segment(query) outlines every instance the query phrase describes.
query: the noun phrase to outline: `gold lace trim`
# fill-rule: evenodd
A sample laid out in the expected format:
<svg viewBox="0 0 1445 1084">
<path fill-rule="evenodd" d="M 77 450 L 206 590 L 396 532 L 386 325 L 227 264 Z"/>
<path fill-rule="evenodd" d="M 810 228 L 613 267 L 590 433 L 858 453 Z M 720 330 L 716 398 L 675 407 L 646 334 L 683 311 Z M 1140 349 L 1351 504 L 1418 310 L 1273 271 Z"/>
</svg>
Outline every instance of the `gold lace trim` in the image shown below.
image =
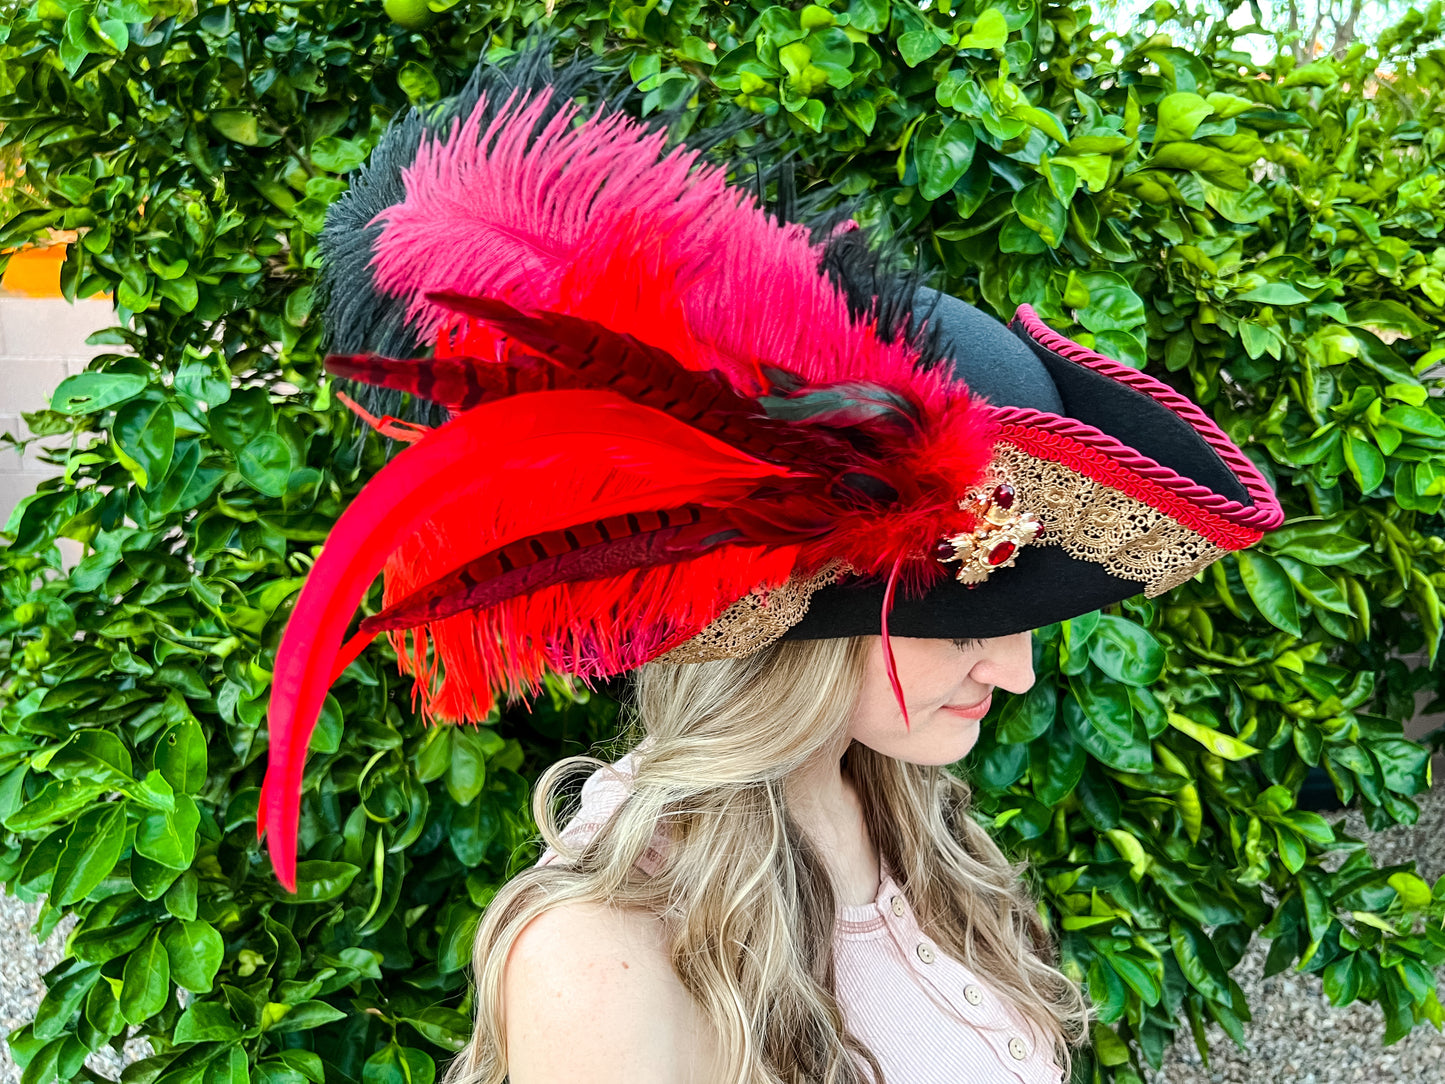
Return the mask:
<svg viewBox="0 0 1445 1084">
<path fill-rule="evenodd" d="M 1155 597 L 1185 582 L 1228 551 L 1156 509 L 1060 463 L 1032 456 L 1004 440 L 996 446 L 985 489 L 1007 482 L 1015 491 L 1013 508 L 1039 516 L 1045 530 L 1028 545 L 1056 545 L 1075 558 L 1096 563 L 1117 577 L 1144 583 L 1146 597 Z M 701 632 L 655 660 L 677 665 L 744 656 L 775 642 L 806 614 L 813 594 L 851 571 L 844 562 L 834 561 L 806 580 L 792 579 L 771 590 L 757 589 L 733 603 Z M 1007 564 L 992 570 L 1008 576 Z"/>
<path fill-rule="evenodd" d="M 849 568 L 843 561 L 833 561 L 807 579 L 790 579 L 778 587 L 770 589 L 757 588 L 734 602 L 698 634 L 659 657 L 656 661 L 671 664 L 691 663 L 746 656 L 774 642 L 803 618 L 816 591 L 837 581 Z"/>
<path fill-rule="evenodd" d="M 1058 545 L 1072 556 L 1098 564 L 1117 577 L 1145 583 L 1145 596 L 1153 598 L 1189 580 L 1201 570 L 1225 555 L 1226 550 L 1157 509 L 1057 462 L 1032 456 L 1003 440 L 996 447 L 990 472 L 1015 487 L 1015 507 L 1035 513 L 1044 524 L 1044 532 L 1031 545 Z"/>
</svg>

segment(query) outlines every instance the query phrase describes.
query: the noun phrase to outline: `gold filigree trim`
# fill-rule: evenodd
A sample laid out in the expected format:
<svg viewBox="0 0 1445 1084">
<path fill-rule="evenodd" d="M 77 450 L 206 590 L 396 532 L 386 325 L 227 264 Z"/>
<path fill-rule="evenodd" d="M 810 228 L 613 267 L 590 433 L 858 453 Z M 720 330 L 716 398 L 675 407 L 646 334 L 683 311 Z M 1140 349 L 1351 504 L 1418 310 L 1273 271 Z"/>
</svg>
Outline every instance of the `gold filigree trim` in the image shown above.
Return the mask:
<svg viewBox="0 0 1445 1084">
<path fill-rule="evenodd" d="M 1016 507 L 1035 513 L 1045 528 L 1032 544 L 1061 546 L 1070 556 L 1098 564 L 1117 577 L 1144 583 L 1146 597 L 1157 596 L 1185 582 L 1228 551 L 1155 508 L 1057 462 L 1036 457 L 1005 441 L 998 444 L 989 470 L 997 480 L 1014 486 Z"/>
<path fill-rule="evenodd" d="M 1006 485 L 1013 487 L 1012 508 L 1041 522 L 1044 530 L 1026 540 L 1032 545 L 1057 545 L 1071 556 L 1098 564 L 1114 576 L 1144 584 L 1146 597 L 1155 597 L 1185 582 L 1228 551 L 1155 508 L 1057 462 L 1036 457 L 1003 440 L 996 446 L 986 487 Z M 771 590 L 757 589 L 733 603 L 701 632 L 655 660 L 675 665 L 744 656 L 775 642 L 806 614 L 813 594 L 851 571 L 846 562 L 834 561 L 806 580 L 791 580 Z M 1013 557 L 988 571 L 1009 575 Z"/>
<path fill-rule="evenodd" d="M 734 602 L 698 634 L 659 657 L 656 661 L 671 664 L 692 663 L 745 656 L 766 647 L 781 637 L 806 614 L 813 594 L 836 581 L 849 570 L 843 561 L 833 561 L 807 579 L 791 579 L 773 589 L 756 589 Z"/>
</svg>

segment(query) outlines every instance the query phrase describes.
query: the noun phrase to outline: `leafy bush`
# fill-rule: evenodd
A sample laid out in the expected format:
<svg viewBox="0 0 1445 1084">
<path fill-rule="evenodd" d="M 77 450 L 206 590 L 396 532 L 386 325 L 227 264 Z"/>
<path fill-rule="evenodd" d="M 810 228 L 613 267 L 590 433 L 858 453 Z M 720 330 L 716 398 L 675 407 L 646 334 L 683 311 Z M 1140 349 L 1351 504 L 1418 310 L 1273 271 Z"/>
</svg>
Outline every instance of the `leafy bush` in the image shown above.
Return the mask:
<svg viewBox="0 0 1445 1084">
<path fill-rule="evenodd" d="M 5 885 L 42 906 L 36 932 L 78 919 L 36 1019 L 10 1038 L 26 1084 L 78 1078 L 87 1053 L 136 1033 L 156 1052 L 126 1071 L 129 1084 L 427 1083 L 468 1032 L 465 967 L 474 920 L 508 872 L 535 857 L 526 793 L 540 766 L 612 733 L 614 701 L 553 684 L 539 703 L 477 728 L 423 728 L 383 643 L 350 667 L 329 696 L 306 776 L 299 896 L 279 890 L 254 839 L 270 666 L 289 605 L 339 509 L 388 454 L 376 437 L 356 438 L 318 369 L 321 329 L 310 313 L 318 226 L 392 114 L 456 90 L 482 53 L 505 54 L 536 21 L 630 69 L 648 111 L 685 102 L 751 108 L 798 158 L 805 183 L 830 182 L 861 198 L 859 215 L 917 243 L 951 288 L 1007 316 L 1022 301 L 1077 338 L 1152 370 L 1196 395 L 1277 480 L 1292 519 L 1259 549 L 1225 561 L 1170 595 L 1040 631 L 1036 690 L 1003 705 L 969 764 L 983 815 L 1006 846 L 1029 859 L 1062 933 L 1065 967 L 1086 981 L 1101 1016 L 1083 1078 L 1137 1082 L 1186 1019 L 1200 1044 L 1209 1019 L 1237 1038 L 1249 1010 L 1229 973 L 1254 933 L 1271 938 L 1270 967 L 1320 971 L 1333 1001 L 1378 1000 L 1392 1040 L 1421 1020 L 1442 1023 L 1431 970 L 1445 958 L 1445 885 L 1427 886 L 1406 867 L 1379 870 L 1339 826 L 1294 806 L 1312 765 L 1376 825 L 1411 821 L 1428 772 L 1424 750 L 1400 737 L 1416 689 L 1440 680 L 1400 657 L 1437 649 L 1441 627 L 1445 423 L 1433 391 L 1445 294 L 1440 115 L 1431 98 L 1445 83 L 1439 4 L 1340 60 L 1256 62 L 1223 22 L 1187 15 L 1173 31 L 1109 37 L 1074 9 L 1025 0 L 919 7 L 872 0 L 802 7 L 568 2 L 456 6 L 415 32 L 388 20 L 376 3 L 238 1 L 199 10 L 183 0 L 48 0 L 14 7 L 0 52 L 0 141 L 21 151 L 32 204 L 0 226 L 0 246 L 55 228 L 80 231 L 62 277 L 69 297 L 113 290 L 119 325 L 96 340 L 119 348 L 63 384 L 31 430 L 73 438 L 63 473 L 16 509 L 0 559 L 0 810 Z M 62 567 L 57 539 L 83 544 L 79 565 Z"/>
</svg>

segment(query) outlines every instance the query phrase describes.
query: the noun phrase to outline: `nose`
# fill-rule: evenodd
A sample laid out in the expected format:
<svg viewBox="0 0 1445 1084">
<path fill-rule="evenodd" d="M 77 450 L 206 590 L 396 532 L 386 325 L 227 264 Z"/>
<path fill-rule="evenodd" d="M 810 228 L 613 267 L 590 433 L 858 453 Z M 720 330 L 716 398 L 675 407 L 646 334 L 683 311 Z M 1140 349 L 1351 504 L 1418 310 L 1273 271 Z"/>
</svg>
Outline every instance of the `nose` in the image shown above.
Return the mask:
<svg viewBox="0 0 1445 1084">
<path fill-rule="evenodd" d="M 1032 632 L 1025 631 L 1011 635 L 987 639 L 983 643 L 983 650 L 969 673 L 971 677 L 981 683 L 1000 687 L 1014 694 L 1023 694 L 1034 684 Z"/>
</svg>

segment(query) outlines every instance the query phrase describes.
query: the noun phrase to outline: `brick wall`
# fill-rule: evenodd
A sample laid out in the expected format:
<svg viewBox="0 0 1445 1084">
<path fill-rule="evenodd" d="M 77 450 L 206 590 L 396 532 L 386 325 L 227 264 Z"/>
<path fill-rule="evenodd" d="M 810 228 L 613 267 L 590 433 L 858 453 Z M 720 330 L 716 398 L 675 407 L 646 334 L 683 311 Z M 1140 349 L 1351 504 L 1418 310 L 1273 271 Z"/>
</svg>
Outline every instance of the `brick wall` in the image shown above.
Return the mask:
<svg viewBox="0 0 1445 1084">
<path fill-rule="evenodd" d="M 53 391 L 65 377 L 83 371 L 87 361 L 102 349 L 86 345 L 85 340 L 93 331 L 114 324 L 113 308 L 109 300 L 88 300 L 72 305 L 60 298 L 0 295 L 0 430 L 23 437 L 26 432 L 21 413 L 46 408 Z M 56 469 L 39 462 L 33 453 L 22 458 L 10 444 L 0 444 L 0 525 L 6 521 L 15 505 Z M 56 438 L 63 448 L 69 442 Z"/>
</svg>

